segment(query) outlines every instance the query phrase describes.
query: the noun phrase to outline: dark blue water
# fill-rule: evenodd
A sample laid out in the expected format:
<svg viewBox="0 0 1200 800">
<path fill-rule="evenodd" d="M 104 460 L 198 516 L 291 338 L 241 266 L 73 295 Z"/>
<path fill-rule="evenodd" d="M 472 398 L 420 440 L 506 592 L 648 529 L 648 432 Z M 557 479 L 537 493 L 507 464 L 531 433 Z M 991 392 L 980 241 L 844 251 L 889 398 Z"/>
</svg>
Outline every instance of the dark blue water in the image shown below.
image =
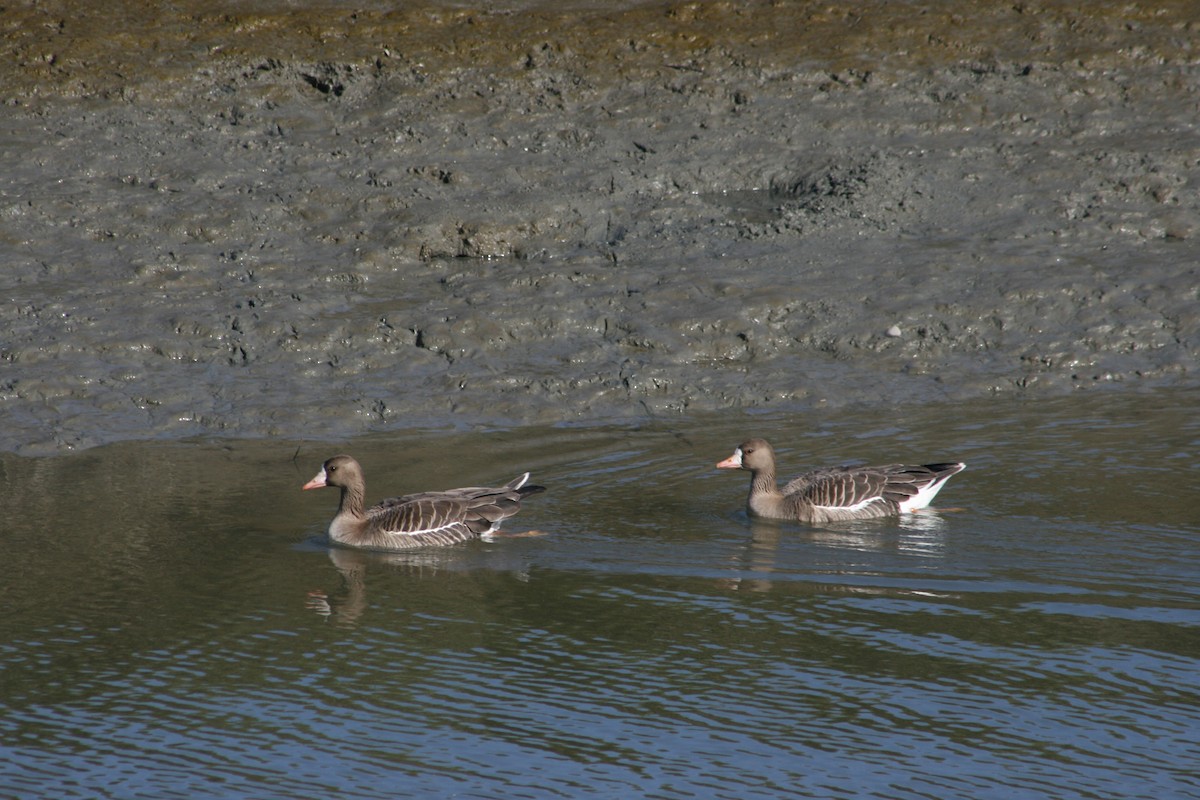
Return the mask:
<svg viewBox="0 0 1200 800">
<path fill-rule="evenodd" d="M 1036 405 L 989 403 L 820 415 L 666 419 L 649 426 L 416 435 L 331 444 L 298 443 L 237 441 L 115 446 L 52 459 L 1 458 L 4 616 L 0 617 L 0 796 L 26 798 L 618 798 L 1200 798 L 1200 480 L 1200 422 L 1194 393 L 1084 394 Z M 328 550 L 318 537 L 337 500 L 332 492 L 298 492 L 323 458 L 346 448 L 366 465 L 369 496 L 505 479 L 529 468 L 549 488 L 507 526 L 524 536 L 394 557 Z M 866 460 L 965 460 L 970 468 L 950 481 L 931 515 L 818 528 L 753 524 L 741 510 L 748 478 L 711 468 L 750 434 L 769 436 L 780 450 L 781 478 L 813 465 Z"/>
</svg>

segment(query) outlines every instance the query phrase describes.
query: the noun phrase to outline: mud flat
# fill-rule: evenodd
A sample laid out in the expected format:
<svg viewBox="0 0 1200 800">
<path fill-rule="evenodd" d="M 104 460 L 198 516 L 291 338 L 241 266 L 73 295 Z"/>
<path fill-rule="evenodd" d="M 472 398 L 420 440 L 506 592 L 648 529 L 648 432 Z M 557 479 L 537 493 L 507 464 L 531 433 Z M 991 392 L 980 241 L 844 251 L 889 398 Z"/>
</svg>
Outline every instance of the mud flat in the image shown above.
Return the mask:
<svg viewBox="0 0 1200 800">
<path fill-rule="evenodd" d="M 0 410 L 0 449 L 37 455 L 116 441 L 204 435 L 335 439 L 403 428 L 608 423 L 668 414 L 1049 395 L 1096 388 L 1196 387 L 1200 323 L 1197 21 L 1190 2 L 1123 3 L 847 3 L 404 4 L 343 10 L 254 2 L 220 7 L 184 0 L 150 18 L 97 3 L 67 2 L 5 9 L 0 69 Z"/>
</svg>

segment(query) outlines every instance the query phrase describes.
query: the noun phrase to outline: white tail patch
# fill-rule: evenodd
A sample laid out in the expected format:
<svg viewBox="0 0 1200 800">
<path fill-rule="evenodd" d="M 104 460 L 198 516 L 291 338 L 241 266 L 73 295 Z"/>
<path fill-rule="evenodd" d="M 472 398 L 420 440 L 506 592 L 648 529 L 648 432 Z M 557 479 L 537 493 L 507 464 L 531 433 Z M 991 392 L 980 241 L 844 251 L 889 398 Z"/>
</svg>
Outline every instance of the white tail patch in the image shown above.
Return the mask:
<svg viewBox="0 0 1200 800">
<path fill-rule="evenodd" d="M 921 488 L 915 495 L 899 504 L 899 512 L 906 513 L 916 511 L 928 506 L 949 478 L 961 470 L 961 468 L 954 472 Z"/>
</svg>

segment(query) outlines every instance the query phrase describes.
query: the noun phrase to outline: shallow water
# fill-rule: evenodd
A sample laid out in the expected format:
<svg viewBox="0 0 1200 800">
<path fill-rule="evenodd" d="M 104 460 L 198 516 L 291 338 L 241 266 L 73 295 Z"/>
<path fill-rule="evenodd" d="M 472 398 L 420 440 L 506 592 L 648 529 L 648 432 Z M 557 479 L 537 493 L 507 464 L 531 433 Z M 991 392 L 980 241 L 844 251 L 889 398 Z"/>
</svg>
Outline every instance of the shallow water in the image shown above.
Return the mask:
<svg viewBox="0 0 1200 800">
<path fill-rule="evenodd" d="M 45 460 L 2 455 L 5 556 L 0 655 L 6 711 L 0 723 L 0 797 L 471 797 L 1181 798 L 1199 797 L 1200 643 L 1196 394 L 1160 392 L 1137 395 L 1091 393 L 1039 404 L 978 403 L 790 417 L 682 418 L 640 428 L 555 428 L 370 438 L 344 446 L 255 441 L 117 445 Z M 505 478 L 525 468 L 549 488 L 508 525 L 510 533 L 542 533 L 394 557 L 328 550 L 319 539 L 335 495 L 298 490 L 324 457 L 345 446 L 367 465 L 369 495 Z M 836 460 L 963 459 L 970 466 L 942 492 L 937 514 L 822 528 L 752 524 L 741 510 L 747 479 L 711 467 L 750 432 L 777 440 L 783 475 Z"/>
</svg>

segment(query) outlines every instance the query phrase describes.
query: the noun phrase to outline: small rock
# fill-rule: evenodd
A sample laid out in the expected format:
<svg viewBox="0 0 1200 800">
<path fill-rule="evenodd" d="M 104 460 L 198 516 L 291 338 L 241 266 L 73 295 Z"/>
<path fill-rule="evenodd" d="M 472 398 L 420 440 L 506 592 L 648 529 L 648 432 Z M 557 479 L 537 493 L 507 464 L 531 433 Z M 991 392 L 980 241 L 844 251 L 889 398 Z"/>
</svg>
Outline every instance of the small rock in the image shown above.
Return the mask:
<svg viewBox="0 0 1200 800">
<path fill-rule="evenodd" d="M 898 325 L 893 325 L 886 330 L 885 335 L 892 338 L 898 338 L 902 336 L 902 332 Z"/>
</svg>

